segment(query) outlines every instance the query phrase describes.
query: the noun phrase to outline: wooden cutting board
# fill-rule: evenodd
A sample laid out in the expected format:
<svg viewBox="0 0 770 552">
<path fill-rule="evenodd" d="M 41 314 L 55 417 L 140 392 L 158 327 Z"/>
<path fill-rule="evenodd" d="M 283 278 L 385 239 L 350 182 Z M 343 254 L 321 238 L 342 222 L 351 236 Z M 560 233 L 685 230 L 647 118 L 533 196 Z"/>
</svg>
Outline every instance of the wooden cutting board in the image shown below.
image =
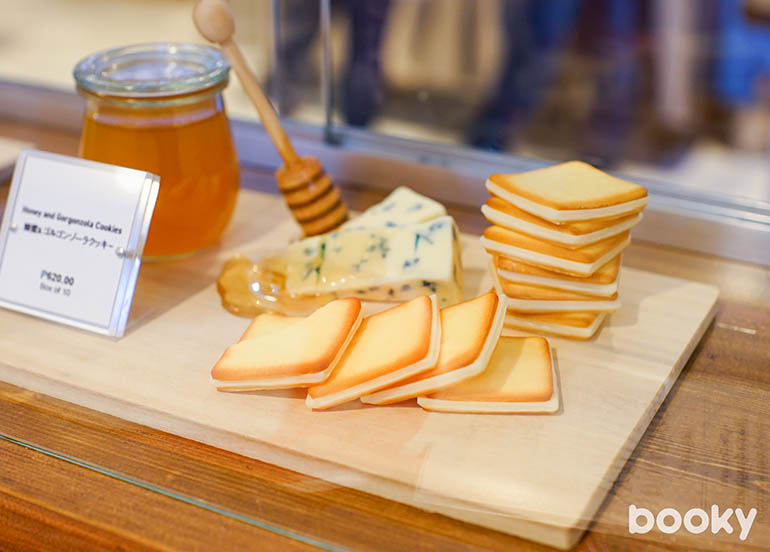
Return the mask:
<svg viewBox="0 0 770 552">
<path fill-rule="evenodd" d="M 217 393 L 209 380 L 209 370 L 223 350 L 237 339 L 249 322 L 223 311 L 213 283 L 224 259 L 237 252 L 254 255 L 279 249 L 299 233 L 279 197 L 243 191 L 233 223 L 221 247 L 183 262 L 144 264 L 126 337 L 112 340 L 8 311 L 0 311 L 0 379 L 23 387 L 306 474 L 560 548 L 570 548 L 584 531 L 713 317 L 718 291 L 712 286 L 627 268 L 622 271 L 620 295 L 624 304 L 590 343 L 551 338 L 561 384 L 562 409 L 554 415 L 482 415 L 427 413 L 412 402 L 377 408 L 354 403 L 318 413 L 304 407 L 304 393 L 294 390 L 239 394 Z M 486 256 L 474 236 L 463 236 L 466 297 L 490 288 Z"/>
</svg>

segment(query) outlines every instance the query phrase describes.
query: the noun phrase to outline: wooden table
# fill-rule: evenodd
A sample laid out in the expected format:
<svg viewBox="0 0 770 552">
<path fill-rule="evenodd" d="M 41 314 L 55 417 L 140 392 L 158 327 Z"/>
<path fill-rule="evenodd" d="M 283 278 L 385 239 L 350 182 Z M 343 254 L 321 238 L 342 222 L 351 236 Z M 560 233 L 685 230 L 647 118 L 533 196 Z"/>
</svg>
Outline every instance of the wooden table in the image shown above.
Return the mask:
<svg viewBox="0 0 770 552">
<path fill-rule="evenodd" d="M 320 546 L 333 549 L 384 550 L 424 549 L 429 550 L 547 550 L 542 546 L 298 474 L 2 383 L 0 385 L 0 507 L 0 549 L 41 550 L 126 548 L 135 549 L 308 549 Z M 607 497 L 590 531 L 575 550 L 760 550 L 770 545 L 770 269 L 639 243 L 633 243 L 623 257 L 626 265 L 717 285 L 721 291 L 718 315 Z M 759 509 L 749 540 L 741 543 L 735 534 L 729 537 L 669 535 L 656 531 L 631 537 L 627 528 L 628 505 L 635 504 L 656 511 L 669 506 L 683 512 L 694 507 L 707 508 L 713 505 Z M 0 122 L 0 135 L 36 142 L 41 149 L 73 154 L 77 138 L 64 132 Z M 359 209 L 383 198 L 383 193 L 345 185 L 342 192 L 352 209 Z M 478 211 L 448 206 L 465 232 L 478 232 L 486 225 Z M 243 186 L 273 192 L 273 178 L 262 170 L 243 168 Z"/>
</svg>

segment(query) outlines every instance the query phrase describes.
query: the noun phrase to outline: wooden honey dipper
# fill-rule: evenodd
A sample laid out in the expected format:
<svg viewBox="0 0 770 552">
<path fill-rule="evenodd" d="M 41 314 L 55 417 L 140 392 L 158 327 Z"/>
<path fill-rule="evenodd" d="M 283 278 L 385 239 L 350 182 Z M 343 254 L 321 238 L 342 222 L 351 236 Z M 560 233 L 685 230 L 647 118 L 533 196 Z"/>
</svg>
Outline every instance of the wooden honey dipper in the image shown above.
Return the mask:
<svg viewBox="0 0 770 552">
<path fill-rule="evenodd" d="M 287 204 L 306 235 L 314 235 L 330 231 L 347 220 L 347 208 L 337 188 L 316 157 L 309 156 L 301 157 L 297 155 L 272 106 L 249 69 L 239 48 L 233 38 L 235 27 L 233 16 L 226 0 L 199 0 L 194 8 L 193 19 L 195 26 L 204 38 L 220 45 L 223 53 L 236 73 L 247 95 L 258 112 L 263 125 L 283 160 L 283 164 L 275 173 L 279 188 Z"/>
</svg>

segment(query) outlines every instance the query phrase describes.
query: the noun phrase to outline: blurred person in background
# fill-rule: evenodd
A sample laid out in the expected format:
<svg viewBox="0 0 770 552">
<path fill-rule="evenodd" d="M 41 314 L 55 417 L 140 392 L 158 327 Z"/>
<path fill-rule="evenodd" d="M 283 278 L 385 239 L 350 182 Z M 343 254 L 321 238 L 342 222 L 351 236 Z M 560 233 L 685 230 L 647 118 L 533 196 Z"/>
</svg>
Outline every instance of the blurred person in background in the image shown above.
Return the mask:
<svg viewBox="0 0 770 552">
<path fill-rule="evenodd" d="M 578 13 L 583 0 L 505 0 L 503 7 L 504 60 L 499 79 L 492 92 L 491 96 L 484 104 L 478 117 L 471 128 L 467 142 L 476 147 L 494 150 L 505 150 L 510 141 L 516 138 L 517 131 L 526 121 L 535 107 L 539 105 L 546 89 L 553 81 L 561 59 L 561 52 L 573 34 Z"/>
<path fill-rule="evenodd" d="M 334 41 L 345 43 L 335 86 L 339 110 L 347 124 L 398 132 L 405 127 L 414 135 L 463 143 L 488 150 L 514 152 L 557 160 L 581 158 L 601 167 L 613 167 L 627 160 L 669 166 L 686 156 L 696 144 L 715 140 L 749 149 L 767 149 L 770 108 L 770 0 L 451 0 L 334 0 Z M 303 0 L 280 0 L 279 97 L 284 114 L 303 99 L 318 102 L 319 62 L 317 51 L 319 2 Z"/>
<path fill-rule="evenodd" d="M 385 23 L 391 0 L 335 0 L 330 3 L 336 18 L 345 18 L 348 22 L 346 66 L 343 79 L 341 104 L 346 123 L 356 126 L 366 126 L 375 114 L 383 99 L 380 63 L 380 51 Z M 279 0 L 278 5 L 280 24 L 278 46 L 279 107 L 284 114 L 291 112 L 309 86 L 319 82 L 319 60 L 313 58 L 315 42 L 319 39 L 320 2 L 313 0 Z"/>
</svg>

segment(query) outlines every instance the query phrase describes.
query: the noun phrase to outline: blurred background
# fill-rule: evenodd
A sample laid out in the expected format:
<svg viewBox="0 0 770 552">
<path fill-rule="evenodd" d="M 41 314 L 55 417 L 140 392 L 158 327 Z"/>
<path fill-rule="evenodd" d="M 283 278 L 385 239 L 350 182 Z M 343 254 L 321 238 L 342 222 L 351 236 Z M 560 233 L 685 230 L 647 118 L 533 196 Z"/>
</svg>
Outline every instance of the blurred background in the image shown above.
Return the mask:
<svg viewBox="0 0 770 552">
<path fill-rule="evenodd" d="M 349 128 L 432 143 L 450 144 L 556 161 L 579 158 L 605 168 L 708 191 L 770 201 L 770 0 L 232 0 L 239 43 L 284 118 L 314 125 L 326 125 L 329 139 L 343 141 Z M 3 0 L 3 16 L 0 20 L 0 79 L 73 90 L 71 68 L 83 56 L 108 47 L 155 40 L 202 42 L 191 23 L 192 0 Z M 232 118 L 257 118 L 234 80 L 225 97 Z"/>
</svg>

